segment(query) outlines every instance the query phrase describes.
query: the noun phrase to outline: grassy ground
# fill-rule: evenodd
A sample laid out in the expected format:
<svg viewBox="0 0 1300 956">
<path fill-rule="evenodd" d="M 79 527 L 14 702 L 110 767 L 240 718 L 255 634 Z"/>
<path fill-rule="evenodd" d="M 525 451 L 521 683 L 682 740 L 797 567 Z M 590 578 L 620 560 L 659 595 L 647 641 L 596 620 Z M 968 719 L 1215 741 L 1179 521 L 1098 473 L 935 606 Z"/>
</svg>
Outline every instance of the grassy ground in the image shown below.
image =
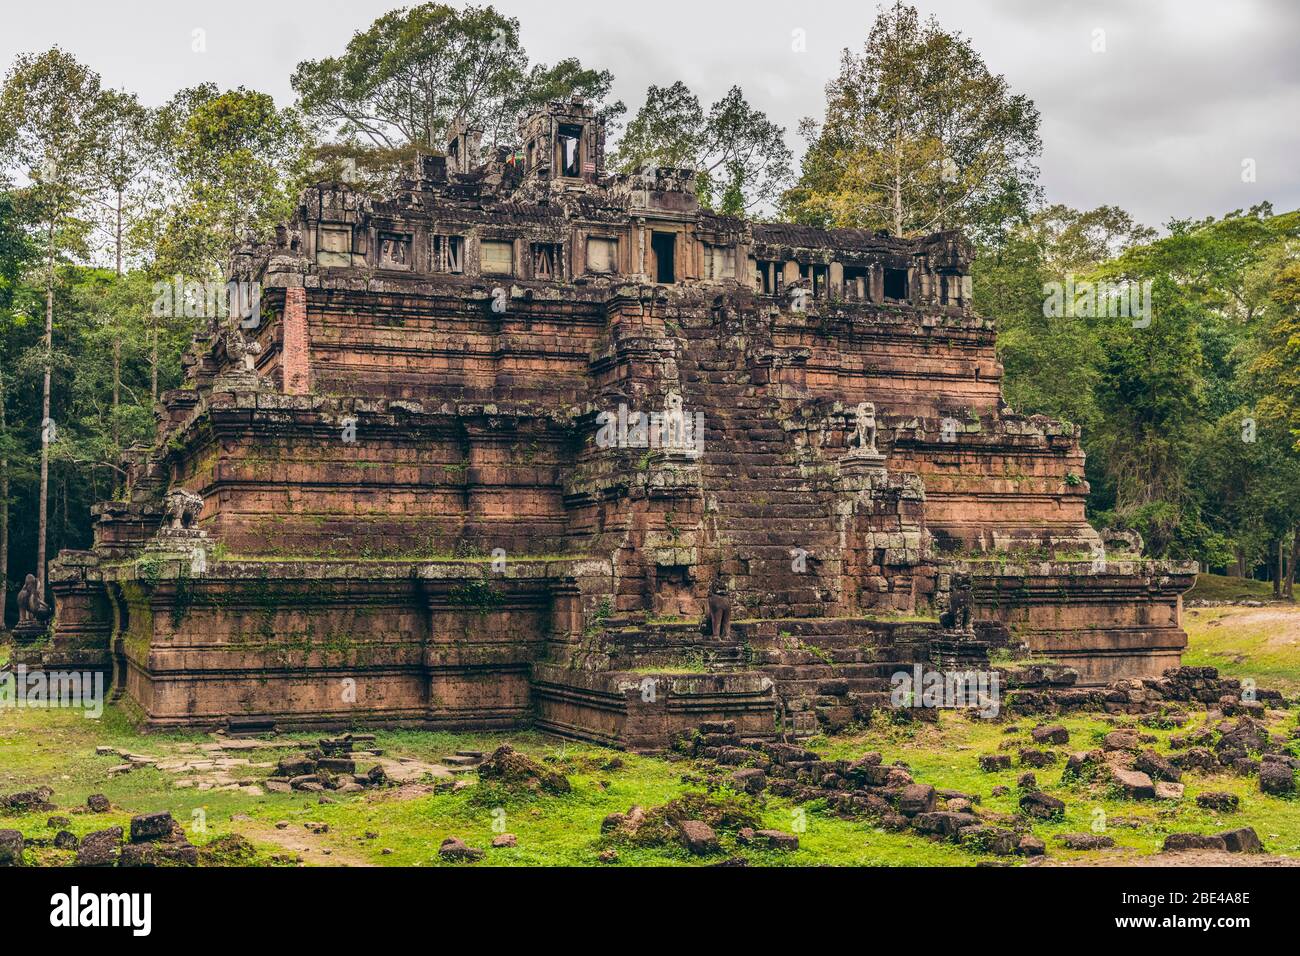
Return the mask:
<svg viewBox="0 0 1300 956">
<path fill-rule="evenodd" d="M 178 775 L 152 767 L 111 775 L 120 757 L 95 755 L 97 745 L 163 758 L 189 754 L 213 739 L 205 735 L 140 735 L 120 710 L 109 708 L 99 721 L 68 711 L 0 708 L 0 795 L 46 784 L 77 835 L 126 821 L 135 813 L 169 810 L 198 845 L 235 831 L 253 840 L 263 864 L 301 860 L 309 865 L 441 865 L 435 850 L 447 835 L 484 849 L 502 828 L 518 837 L 517 848 L 489 849 L 485 865 L 595 865 L 608 843 L 600 834 L 601 819 L 635 804 L 650 808 L 697 788 L 702 767 L 688 761 L 629 755 L 532 733 L 486 734 L 379 732 L 377 744 L 386 755 L 434 763 L 459 749 L 491 750 L 504 741 L 568 774 L 574 791 L 566 796 L 517 796 L 478 782 L 473 771 L 460 777 L 472 784 L 454 792 L 416 785 L 359 794 L 321 805 L 316 796 L 177 787 Z M 1212 832 L 1250 824 L 1272 853 L 1300 857 L 1300 801 L 1263 796 L 1252 776 L 1186 774 L 1187 794 L 1181 802 L 1127 802 L 1103 786 L 1061 784 L 1061 762 L 1036 772 L 1039 786 L 1067 803 L 1065 821 L 1033 826 L 1058 860 L 1097 856 L 1062 849 L 1052 838 L 1062 832 L 1094 832 L 1099 825 L 1126 852 L 1141 856 L 1157 852 L 1167 831 Z M 977 768 L 980 754 L 1028 745 L 1032 720 L 989 722 L 946 712 L 939 724 L 892 725 L 885 722 L 811 743 L 825 758 L 848 758 L 879 749 L 887 762 L 905 760 L 918 781 L 980 795 L 983 810 L 1010 815 L 1016 811 L 1018 769 L 987 774 Z M 954 846 L 878 830 L 869 822 L 840 819 L 814 803 L 802 807 L 770 796 L 753 807 L 767 826 L 800 833 L 800 850 L 790 853 L 738 847 L 725 835 L 723 847 L 761 865 L 973 865 L 983 857 Z M 1257 677 L 1260 685 L 1300 693 L 1300 608 L 1217 608 L 1188 610 L 1189 663 L 1210 663 L 1233 675 Z M 618 865 L 697 865 L 679 848 L 618 846 Z M 1095 747 L 1116 719 L 1090 715 L 1063 719 L 1072 739 L 1064 751 Z M 1238 793 L 1243 809 L 1222 816 L 1196 807 L 1193 796 L 1208 789 Z M 0 818 L 0 828 L 19 828 L 29 837 L 53 837 L 45 813 Z M 115 805 L 112 814 L 79 813 L 89 793 L 104 792 Z M 1296 725 L 1295 711 L 1272 713 L 1273 731 L 1285 739 Z M 71 852 L 33 849 L 33 862 L 68 863 Z M 1163 754 L 1172 731 L 1145 728 Z M 270 774 L 269 767 L 233 771 L 251 783 Z M 273 763 L 284 751 L 260 752 L 253 760 Z M 306 822 L 328 824 L 328 832 L 312 833 Z M 990 791 L 1000 784 L 1012 790 L 996 798 Z"/>
<path fill-rule="evenodd" d="M 1300 694 L 1300 607 L 1276 604 L 1261 608 L 1223 607 L 1187 609 L 1184 613 L 1184 625 L 1190 644 L 1182 659 L 1186 665 L 1217 667 L 1225 676 L 1255 679 L 1261 687 L 1272 687 L 1289 694 Z"/>
<path fill-rule="evenodd" d="M 1198 574 L 1193 589 L 1184 596 L 1188 600 L 1223 601 L 1254 600 L 1269 601 L 1273 600 L 1272 583 L 1237 577 L 1211 574 Z"/>
</svg>

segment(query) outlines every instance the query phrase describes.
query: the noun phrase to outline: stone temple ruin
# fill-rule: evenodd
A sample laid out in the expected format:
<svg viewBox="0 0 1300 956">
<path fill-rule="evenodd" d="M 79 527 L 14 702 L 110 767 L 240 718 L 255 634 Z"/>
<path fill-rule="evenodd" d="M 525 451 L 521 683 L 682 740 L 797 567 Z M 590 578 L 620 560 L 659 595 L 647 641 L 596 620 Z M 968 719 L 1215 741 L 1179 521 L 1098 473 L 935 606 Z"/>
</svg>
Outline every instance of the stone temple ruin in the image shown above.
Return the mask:
<svg viewBox="0 0 1300 956">
<path fill-rule="evenodd" d="M 56 615 L 51 642 L 22 652 L 32 664 L 102 668 L 152 727 L 402 724 L 433 728 L 536 728 L 638 750 L 663 747 L 677 730 L 726 719 L 753 738 L 839 726 L 888 702 L 890 674 L 901 668 L 987 661 L 990 648 L 1019 647 L 1077 669 L 1082 686 L 1162 672 L 1185 646 L 1180 603 L 1196 569 L 1107 550 L 1085 518 L 1084 462 L 1076 426 L 1016 414 L 1002 402 L 994 323 L 971 310 L 970 247 L 956 232 L 917 238 L 731 219 L 699 208 L 692 171 L 658 168 L 627 176 L 606 172 L 602 122 L 582 103 L 554 103 L 521 124 L 522 147 L 483 152 L 476 130 L 453 128 L 445 156 L 422 156 L 390 196 L 370 196 L 336 181 L 310 188 L 273 244 L 236 252 L 231 277 L 262 284 L 262 314 L 254 321 L 211 323 L 188 352 L 186 386 L 165 395 L 154 446 L 133 451 L 122 497 L 96 506 L 93 550 L 61 553 L 50 570 Z"/>
</svg>

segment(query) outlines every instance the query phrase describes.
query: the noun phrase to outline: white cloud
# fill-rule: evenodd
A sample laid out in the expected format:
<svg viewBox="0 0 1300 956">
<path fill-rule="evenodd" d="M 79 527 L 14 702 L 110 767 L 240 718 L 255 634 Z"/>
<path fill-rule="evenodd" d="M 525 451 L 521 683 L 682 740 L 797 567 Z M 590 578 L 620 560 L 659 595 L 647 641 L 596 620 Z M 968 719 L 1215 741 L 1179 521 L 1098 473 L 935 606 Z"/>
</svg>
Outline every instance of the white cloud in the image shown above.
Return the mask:
<svg viewBox="0 0 1300 956">
<path fill-rule="evenodd" d="M 992 70 L 1005 74 L 1013 89 L 1034 99 L 1043 117 L 1042 181 L 1050 200 L 1085 207 L 1105 203 L 1122 206 L 1147 223 L 1160 224 L 1171 218 L 1216 214 L 1266 198 L 1280 208 L 1300 207 L 1300 125 L 1300 61 L 1294 46 L 1300 31 L 1300 6 L 1287 0 L 1095 0 L 1087 5 L 1025 0 L 922 0 L 920 11 L 969 36 Z M 572 55 L 615 72 L 616 92 L 634 111 L 649 84 L 685 80 L 708 103 L 739 83 L 755 104 L 788 128 L 792 148 L 803 150 L 795 128 L 802 115 L 820 115 L 826 82 L 836 73 L 841 47 L 862 45 L 875 10 L 860 0 L 791 4 L 786 0 L 752 0 L 730 4 L 684 0 L 563 5 L 525 0 L 497 0 L 496 7 L 521 19 L 523 41 L 534 58 L 549 62 Z M 131 4 L 50 2 L 7 9 L 0 44 L 0 63 L 57 42 L 99 71 L 107 85 L 138 91 L 148 103 L 161 103 L 176 89 L 206 80 L 266 90 L 284 104 L 292 100 L 288 79 L 298 59 L 337 53 L 356 31 L 399 2 L 366 0 L 176 2 L 144 0 Z M 1240 183 L 1241 158 L 1258 161 L 1258 183 Z M 207 29 L 207 53 L 191 52 L 191 30 Z M 1106 29 L 1106 53 L 1091 53 L 1092 29 Z M 807 51 L 791 51 L 791 30 L 806 30 Z"/>
</svg>

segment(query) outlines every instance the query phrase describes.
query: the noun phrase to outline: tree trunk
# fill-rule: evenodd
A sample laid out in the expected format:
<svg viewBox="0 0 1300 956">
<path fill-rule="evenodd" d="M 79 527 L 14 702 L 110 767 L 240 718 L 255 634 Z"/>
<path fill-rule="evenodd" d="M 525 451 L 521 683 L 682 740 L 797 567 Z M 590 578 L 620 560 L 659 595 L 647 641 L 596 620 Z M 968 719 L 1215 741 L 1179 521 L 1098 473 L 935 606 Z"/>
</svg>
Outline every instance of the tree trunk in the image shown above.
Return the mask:
<svg viewBox="0 0 1300 956">
<path fill-rule="evenodd" d="M 122 196 L 122 190 L 117 190 L 115 234 L 116 274 L 120 279 L 122 273 L 122 236 L 123 222 L 122 205 L 123 201 Z"/>
<path fill-rule="evenodd" d="M 9 554 L 9 524 L 8 519 L 9 479 L 8 460 L 0 457 L 0 630 L 4 630 L 7 593 Z M 3 376 L 0 376 L 0 440 L 6 435 L 7 424 Z"/>
<path fill-rule="evenodd" d="M 151 341 L 151 396 L 154 403 L 158 401 L 158 337 L 159 331 L 156 317 L 153 322 Z"/>
<path fill-rule="evenodd" d="M 38 513 L 37 567 L 36 572 L 41 598 L 44 599 L 46 578 L 46 550 L 48 491 L 50 428 L 50 410 L 54 273 L 54 252 L 55 220 L 51 217 L 48 232 L 46 307 L 44 344 L 45 352 L 42 405 L 40 477 Z"/>
<path fill-rule="evenodd" d="M 111 435 L 115 449 L 120 446 L 119 423 L 120 390 L 121 380 L 121 337 L 114 327 L 113 346 L 113 379 Z M 122 276 L 122 194 L 120 189 L 117 194 L 115 243 L 116 265 L 116 276 L 120 280 Z"/>
<path fill-rule="evenodd" d="M 1282 587 L 1284 556 L 1284 541 L 1282 537 L 1277 538 L 1275 571 L 1272 576 L 1273 580 L 1273 595 L 1274 599 L 1280 599 L 1282 594 Z"/>
<path fill-rule="evenodd" d="M 1297 565 L 1300 561 L 1300 523 L 1293 530 L 1291 556 L 1285 584 L 1285 597 L 1290 600 L 1294 600 L 1294 587 Z"/>
</svg>

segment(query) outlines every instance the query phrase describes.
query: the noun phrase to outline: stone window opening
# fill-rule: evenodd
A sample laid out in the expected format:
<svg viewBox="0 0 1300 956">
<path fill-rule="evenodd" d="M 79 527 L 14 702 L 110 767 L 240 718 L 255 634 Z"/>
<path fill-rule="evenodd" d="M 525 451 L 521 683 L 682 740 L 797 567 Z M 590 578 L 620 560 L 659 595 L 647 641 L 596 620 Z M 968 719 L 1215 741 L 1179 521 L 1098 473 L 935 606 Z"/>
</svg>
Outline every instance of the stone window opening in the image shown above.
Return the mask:
<svg viewBox="0 0 1300 956">
<path fill-rule="evenodd" d="M 755 290 L 761 294 L 770 295 L 779 295 L 782 271 L 782 266 L 780 262 L 769 260 L 756 260 L 756 273 Z"/>
<path fill-rule="evenodd" d="M 560 124 L 557 135 L 557 149 L 559 161 L 560 172 L 563 177 L 579 178 L 582 172 L 581 149 L 582 134 L 583 130 L 581 125 L 567 124 Z"/>
<path fill-rule="evenodd" d="M 704 248 L 704 279 L 709 280 L 731 279 L 735 277 L 735 247 L 705 243 Z"/>
<path fill-rule="evenodd" d="M 513 242 L 506 240 L 483 240 L 480 245 L 480 266 L 482 274 L 513 275 L 514 271 L 513 256 Z"/>
<path fill-rule="evenodd" d="M 586 245 L 586 272 L 596 274 L 611 274 L 617 271 L 616 267 L 617 241 L 613 238 L 592 236 L 587 238 Z"/>
<path fill-rule="evenodd" d="M 908 276 L 907 271 L 903 269 L 885 268 L 883 279 L 883 294 L 886 300 L 906 301 L 908 297 Z"/>
<path fill-rule="evenodd" d="M 829 282 L 829 266 L 814 264 L 800 264 L 800 274 L 801 278 L 808 281 L 814 299 L 826 298 Z"/>
<path fill-rule="evenodd" d="M 531 248 L 532 252 L 533 276 L 539 279 L 554 279 L 562 272 L 562 255 L 560 243 L 533 243 Z"/>
<path fill-rule="evenodd" d="M 857 266 L 844 266 L 844 298 L 850 301 L 864 302 L 869 300 L 870 278 L 869 268 Z"/>
<path fill-rule="evenodd" d="M 379 264 L 381 268 L 410 269 L 410 256 L 411 236 L 407 234 L 381 232 L 378 237 L 379 243 Z"/>
<path fill-rule="evenodd" d="M 656 282 L 668 284 L 675 283 L 675 255 L 676 237 L 674 233 L 652 232 L 651 239 L 651 248 L 654 255 L 655 262 Z"/>
<path fill-rule="evenodd" d="M 463 258 L 464 240 L 463 236 L 441 235 L 435 235 L 433 243 L 433 270 L 437 272 L 458 274 L 463 272 Z"/>
<path fill-rule="evenodd" d="M 348 226 L 321 226 L 318 235 L 317 261 L 319 265 L 330 267 L 346 267 L 351 265 L 352 229 Z"/>
</svg>

